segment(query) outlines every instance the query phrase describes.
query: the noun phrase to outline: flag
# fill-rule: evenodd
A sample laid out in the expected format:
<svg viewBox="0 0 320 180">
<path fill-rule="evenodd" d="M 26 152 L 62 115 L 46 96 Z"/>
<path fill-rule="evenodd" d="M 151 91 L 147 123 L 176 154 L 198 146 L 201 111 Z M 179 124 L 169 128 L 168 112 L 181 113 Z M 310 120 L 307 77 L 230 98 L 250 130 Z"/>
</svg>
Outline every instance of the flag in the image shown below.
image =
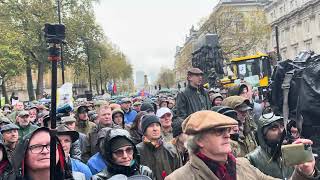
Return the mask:
<svg viewBox="0 0 320 180">
<path fill-rule="evenodd" d="M 116 94 L 117 93 L 117 89 L 116 82 L 114 82 L 113 87 L 113 94 Z"/>
</svg>

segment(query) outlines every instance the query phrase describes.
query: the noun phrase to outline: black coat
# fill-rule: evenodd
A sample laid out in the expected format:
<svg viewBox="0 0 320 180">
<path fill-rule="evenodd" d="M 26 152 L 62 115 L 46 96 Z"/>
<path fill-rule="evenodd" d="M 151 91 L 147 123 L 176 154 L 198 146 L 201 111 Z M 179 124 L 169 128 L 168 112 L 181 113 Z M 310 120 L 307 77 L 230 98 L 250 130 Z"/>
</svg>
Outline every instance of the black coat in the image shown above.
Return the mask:
<svg viewBox="0 0 320 180">
<path fill-rule="evenodd" d="M 184 120 L 186 118 L 191 114 L 198 111 L 205 110 L 210 110 L 211 108 L 211 103 L 207 93 L 206 92 L 202 87 L 198 89 L 189 85 L 187 86 L 185 90 L 181 92 L 177 95 L 176 106 L 176 115 L 180 118 Z"/>
</svg>

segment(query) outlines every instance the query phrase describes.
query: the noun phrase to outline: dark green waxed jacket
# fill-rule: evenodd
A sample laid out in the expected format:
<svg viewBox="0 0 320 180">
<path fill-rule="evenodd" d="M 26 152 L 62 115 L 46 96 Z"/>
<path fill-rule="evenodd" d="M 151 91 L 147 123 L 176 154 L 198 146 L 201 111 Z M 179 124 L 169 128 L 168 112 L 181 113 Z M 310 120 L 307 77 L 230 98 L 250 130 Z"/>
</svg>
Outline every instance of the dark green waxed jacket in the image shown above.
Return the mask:
<svg viewBox="0 0 320 180">
<path fill-rule="evenodd" d="M 262 117 L 260 119 L 257 123 L 258 127 L 257 134 L 260 146 L 259 146 L 253 151 L 247 155 L 246 154 L 246 158 L 250 161 L 250 163 L 264 173 L 273 177 L 284 179 L 285 178 L 289 178 L 292 174 L 295 168 L 291 167 L 285 167 L 281 164 L 280 157 L 275 160 L 271 160 L 273 155 L 271 152 L 271 148 L 267 145 L 264 137 L 263 136 L 263 128 L 269 125 L 274 122 L 283 120 L 282 119 L 282 117 L 278 116 L 273 116 L 273 117 L 269 119 Z M 268 114 L 266 116 L 270 117 Z"/>
<path fill-rule="evenodd" d="M 191 114 L 198 111 L 205 110 L 210 110 L 211 108 L 211 102 L 208 96 L 208 95 L 203 88 L 197 88 L 193 87 L 189 84 L 184 91 L 179 93 L 177 96 L 176 103 L 176 107 L 175 111 L 177 116 L 182 119 L 184 119 L 190 115 Z"/>
</svg>

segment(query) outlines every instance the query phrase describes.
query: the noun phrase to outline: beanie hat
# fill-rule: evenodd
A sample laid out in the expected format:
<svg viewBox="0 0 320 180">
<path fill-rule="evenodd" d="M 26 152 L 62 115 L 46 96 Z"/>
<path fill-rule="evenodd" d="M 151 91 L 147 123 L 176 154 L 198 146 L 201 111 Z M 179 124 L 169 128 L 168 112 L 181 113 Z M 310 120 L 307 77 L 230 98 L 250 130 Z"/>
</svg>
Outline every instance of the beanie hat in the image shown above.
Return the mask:
<svg viewBox="0 0 320 180">
<path fill-rule="evenodd" d="M 182 119 L 175 119 L 177 120 L 173 121 L 171 127 L 172 125 L 172 130 L 173 138 L 177 137 L 178 136 L 183 133 L 182 129 L 182 125 L 183 121 Z"/>
<path fill-rule="evenodd" d="M 145 102 L 145 103 L 142 104 L 140 108 L 141 111 L 151 112 L 149 111 L 154 112 L 155 112 L 155 110 L 152 104 L 150 103 Z"/>
<path fill-rule="evenodd" d="M 153 123 L 158 123 L 161 127 L 161 124 L 159 118 L 155 115 L 147 115 L 143 116 L 143 117 L 141 121 L 141 127 L 143 134 L 144 134 L 147 128 Z"/>
<path fill-rule="evenodd" d="M 120 137 L 117 137 L 112 140 L 111 147 L 111 151 L 113 152 L 120 148 L 124 147 L 125 146 L 133 146 L 132 142 L 130 142 L 127 138 L 119 136 Z"/>
</svg>

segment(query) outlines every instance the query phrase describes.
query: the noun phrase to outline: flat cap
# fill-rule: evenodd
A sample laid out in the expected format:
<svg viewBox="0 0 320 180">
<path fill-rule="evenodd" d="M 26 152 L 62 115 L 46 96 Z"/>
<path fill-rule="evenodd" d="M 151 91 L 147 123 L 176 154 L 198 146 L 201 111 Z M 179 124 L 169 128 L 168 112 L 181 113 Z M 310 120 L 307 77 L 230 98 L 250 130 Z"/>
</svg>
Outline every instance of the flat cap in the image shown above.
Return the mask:
<svg viewBox="0 0 320 180">
<path fill-rule="evenodd" d="M 199 111 L 192 114 L 187 117 L 184 121 L 182 125 L 182 128 L 183 132 L 189 135 L 196 134 L 200 132 L 214 128 L 233 127 L 238 125 L 238 122 L 232 118 L 229 117 L 212 111 L 204 110 L 203 111 Z"/>
<path fill-rule="evenodd" d="M 6 117 L 0 117 L 0 124 L 4 123 L 6 124 L 13 123 L 10 121 L 11 120 Z"/>
<path fill-rule="evenodd" d="M 203 74 L 203 71 L 198 68 L 191 68 L 188 70 L 188 74 Z"/>
<path fill-rule="evenodd" d="M 139 101 L 137 101 L 133 103 L 133 106 L 138 106 L 143 104 Z"/>
<path fill-rule="evenodd" d="M 124 98 L 122 99 L 121 100 L 121 104 L 124 103 L 128 103 L 128 102 L 132 103 L 130 99 L 131 98 Z"/>
<path fill-rule="evenodd" d="M 27 111 L 20 111 L 18 114 L 19 117 L 26 116 L 28 115 L 29 117 L 29 112 Z"/>
<path fill-rule="evenodd" d="M 224 106 L 228 106 L 234 109 L 235 110 L 244 111 L 253 109 L 248 105 L 250 105 L 250 101 L 246 98 L 239 96 L 231 96 L 226 98 L 222 101 L 222 105 Z"/>
<path fill-rule="evenodd" d="M 75 122 L 76 122 L 76 119 L 72 116 L 64 116 L 66 117 L 61 117 L 61 123 Z"/>
<path fill-rule="evenodd" d="M 20 128 L 18 126 L 12 123 L 8 124 L 7 124 L 1 127 L 1 133 L 6 132 L 4 131 L 14 130 L 14 129 L 18 130 Z"/>
</svg>

